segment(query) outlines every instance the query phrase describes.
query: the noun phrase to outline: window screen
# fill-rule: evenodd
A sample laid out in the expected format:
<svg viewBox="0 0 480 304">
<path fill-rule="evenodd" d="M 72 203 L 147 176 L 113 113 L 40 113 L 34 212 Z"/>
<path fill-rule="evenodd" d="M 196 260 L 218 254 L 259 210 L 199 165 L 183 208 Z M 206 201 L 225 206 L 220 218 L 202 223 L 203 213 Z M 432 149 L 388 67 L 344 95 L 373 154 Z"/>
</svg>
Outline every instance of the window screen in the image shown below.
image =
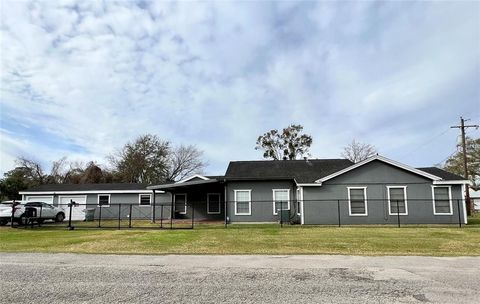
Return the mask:
<svg viewBox="0 0 480 304">
<path fill-rule="evenodd" d="M 399 188 L 389 188 L 390 208 L 390 213 L 393 214 L 406 214 L 406 203 L 405 192 L 405 188 Z"/>
<path fill-rule="evenodd" d="M 250 203 L 251 205 L 250 198 L 250 191 L 240 190 L 235 192 L 236 210 L 236 214 L 250 214 Z"/>
<path fill-rule="evenodd" d="M 350 190 L 349 188 L 350 194 L 350 214 L 353 215 L 366 215 L 366 200 L 365 189 L 361 188 L 362 189 L 357 189 L 351 188 Z"/>
</svg>

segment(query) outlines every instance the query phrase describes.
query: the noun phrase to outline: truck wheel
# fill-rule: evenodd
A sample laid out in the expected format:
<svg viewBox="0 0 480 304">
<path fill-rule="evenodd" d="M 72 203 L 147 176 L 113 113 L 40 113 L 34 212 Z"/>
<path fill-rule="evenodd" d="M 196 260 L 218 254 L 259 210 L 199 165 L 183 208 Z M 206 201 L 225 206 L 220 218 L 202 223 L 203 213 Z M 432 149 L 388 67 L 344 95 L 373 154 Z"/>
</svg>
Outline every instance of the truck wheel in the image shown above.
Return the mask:
<svg viewBox="0 0 480 304">
<path fill-rule="evenodd" d="M 63 222 L 65 218 L 65 215 L 62 213 L 58 213 L 55 218 L 55 222 Z"/>
<path fill-rule="evenodd" d="M 9 221 L 5 219 L 1 219 L 3 220 L 0 220 L 0 226 L 4 226 L 8 224 Z"/>
</svg>

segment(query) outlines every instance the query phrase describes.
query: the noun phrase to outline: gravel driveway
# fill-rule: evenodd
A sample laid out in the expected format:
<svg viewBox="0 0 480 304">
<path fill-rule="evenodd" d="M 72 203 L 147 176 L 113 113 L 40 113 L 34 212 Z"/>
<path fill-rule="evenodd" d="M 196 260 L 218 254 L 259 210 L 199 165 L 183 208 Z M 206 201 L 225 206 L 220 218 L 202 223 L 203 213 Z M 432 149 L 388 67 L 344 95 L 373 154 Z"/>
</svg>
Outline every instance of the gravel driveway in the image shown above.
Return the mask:
<svg viewBox="0 0 480 304">
<path fill-rule="evenodd" d="M 64 254 L 14 254 L 0 253 L 0 302 L 5 303 L 186 303 L 428 303 L 477 303 L 480 295 L 478 279 L 480 275 L 480 258 L 472 257 L 445 258 L 425 257 L 368 257 L 346 256 L 133 256 Z"/>
</svg>

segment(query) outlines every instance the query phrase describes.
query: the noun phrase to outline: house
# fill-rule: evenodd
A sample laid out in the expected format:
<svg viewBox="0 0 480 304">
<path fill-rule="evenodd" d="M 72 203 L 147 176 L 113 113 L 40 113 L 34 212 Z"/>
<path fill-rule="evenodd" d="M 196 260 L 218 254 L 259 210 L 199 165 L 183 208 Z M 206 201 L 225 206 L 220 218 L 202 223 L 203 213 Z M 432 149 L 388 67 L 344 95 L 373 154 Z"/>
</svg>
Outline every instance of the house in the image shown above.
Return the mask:
<svg viewBox="0 0 480 304">
<path fill-rule="evenodd" d="M 433 167 L 425 168 L 415 168 L 378 155 L 358 163 L 343 159 L 231 161 L 224 176 L 209 176 L 195 175 L 174 183 L 147 186 L 114 184 L 109 190 L 107 185 L 101 185 L 102 189 L 92 189 L 93 185 L 86 185 L 84 190 L 74 188 L 83 186 L 60 185 L 44 186 L 43 192 L 33 189 L 20 193 L 28 199 L 33 196 L 48 195 L 53 203 L 64 202 L 73 195 L 80 195 L 93 204 L 98 215 L 100 207 L 104 215 L 108 211 L 114 218 L 122 207 L 114 204 L 126 205 L 138 200 L 138 206 L 145 204 L 143 216 L 155 218 L 173 218 L 226 221 L 231 223 L 254 222 L 276 222 L 280 220 L 306 224 L 394 224 L 400 221 L 406 224 L 455 224 L 467 222 L 466 210 L 463 198 L 467 182 L 461 177 Z M 51 190 L 57 186 L 64 189 Z M 151 195 L 147 205 L 147 194 Z M 110 208 L 106 203 L 108 195 Z"/>
<path fill-rule="evenodd" d="M 153 192 L 147 189 L 147 184 L 113 183 L 107 183 L 103 184 L 52 184 L 42 185 L 19 192 L 23 201 L 41 201 L 58 206 L 64 209 L 68 220 L 69 214 L 69 210 L 68 205 L 71 201 L 75 202 L 72 212 L 72 220 L 85 220 L 85 209 L 95 208 L 95 217 L 101 216 L 106 219 L 113 218 L 118 218 L 118 213 L 129 214 L 127 209 L 130 204 L 135 206 L 132 210 L 132 217 L 150 219 L 151 217 L 151 209 L 153 198 Z M 167 194 L 159 190 L 156 194 L 156 202 L 166 201 L 170 201 Z"/>
<path fill-rule="evenodd" d="M 470 189 L 470 197 L 474 206 L 475 211 L 480 212 L 480 190 L 476 190 Z"/>
</svg>

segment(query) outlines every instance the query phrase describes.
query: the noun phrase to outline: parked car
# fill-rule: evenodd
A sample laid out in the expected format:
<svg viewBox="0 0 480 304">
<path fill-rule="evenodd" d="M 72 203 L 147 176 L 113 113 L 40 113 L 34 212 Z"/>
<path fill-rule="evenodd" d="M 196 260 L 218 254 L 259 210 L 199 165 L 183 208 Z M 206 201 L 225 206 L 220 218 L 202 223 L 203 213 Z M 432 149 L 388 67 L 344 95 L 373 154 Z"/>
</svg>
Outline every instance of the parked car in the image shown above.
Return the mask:
<svg viewBox="0 0 480 304">
<path fill-rule="evenodd" d="M 62 222 L 65 218 L 65 214 L 63 210 L 59 208 L 49 204 L 42 202 L 9 201 L 4 201 L 0 203 L 0 225 L 2 226 L 6 225 L 11 221 L 12 215 L 12 208 L 14 208 L 14 221 L 21 223 L 26 216 L 27 209 L 32 208 L 36 210 L 36 216 L 35 218 L 37 222 L 41 223 L 47 220 L 53 220 L 56 222 Z"/>
</svg>

